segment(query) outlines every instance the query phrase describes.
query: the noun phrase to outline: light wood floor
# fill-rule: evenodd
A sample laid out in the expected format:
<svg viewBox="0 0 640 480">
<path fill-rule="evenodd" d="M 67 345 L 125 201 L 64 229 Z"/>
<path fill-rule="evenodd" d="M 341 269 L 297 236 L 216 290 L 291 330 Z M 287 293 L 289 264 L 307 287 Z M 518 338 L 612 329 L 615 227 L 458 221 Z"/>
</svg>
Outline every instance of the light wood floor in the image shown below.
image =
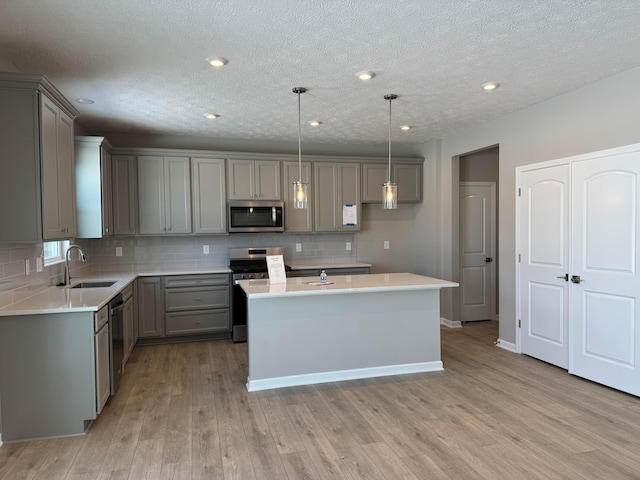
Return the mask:
<svg viewBox="0 0 640 480">
<path fill-rule="evenodd" d="M 565 371 L 527 357 L 496 348 L 497 323 L 484 322 L 442 331 L 444 372 L 372 379 L 251 393 L 246 392 L 246 345 L 222 341 L 137 347 L 129 363 L 120 389 L 86 436 L 0 446 L 0 479 L 154 479 L 446 479 L 640 479 L 640 399 L 569 375 Z"/>
</svg>

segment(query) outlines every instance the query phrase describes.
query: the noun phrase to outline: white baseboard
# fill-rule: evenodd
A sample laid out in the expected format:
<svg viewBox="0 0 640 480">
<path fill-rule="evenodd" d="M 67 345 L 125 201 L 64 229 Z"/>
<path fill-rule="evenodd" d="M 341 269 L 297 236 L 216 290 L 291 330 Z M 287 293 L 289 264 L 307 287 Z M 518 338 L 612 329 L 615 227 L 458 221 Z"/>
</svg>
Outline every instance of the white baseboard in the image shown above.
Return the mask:
<svg viewBox="0 0 640 480">
<path fill-rule="evenodd" d="M 516 344 L 500 339 L 498 339 L 496 343 L 496 346 L 514 353 L 519 353 L 517 349 L 517 348 Z"/>
<path fill-rule="evenodd" d="M 256 391 L 287 387 L 341 381 L 395 375 L 439 371 L 443 371 L 443 365 L 441 361 L 434 361 L 409 364 L 385 366 L 317 373 L 279 377 L 256 380 L 247 379 L 247 390 L 251 392 Z"/>
<path fill-rule="evenodd" d="M 449 328 L 461 328 L 462 326 L 461 322 L 459 321 L 452 321 L 441 316 L 440 321 L 440 325 L 445 326 Z"/>
</svg>

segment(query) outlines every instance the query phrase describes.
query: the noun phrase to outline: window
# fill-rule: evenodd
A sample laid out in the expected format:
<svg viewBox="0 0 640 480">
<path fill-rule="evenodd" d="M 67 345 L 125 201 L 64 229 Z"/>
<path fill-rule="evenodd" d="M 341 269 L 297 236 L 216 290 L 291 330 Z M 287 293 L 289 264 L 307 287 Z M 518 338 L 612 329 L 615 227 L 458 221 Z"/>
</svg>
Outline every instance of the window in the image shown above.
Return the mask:
<svg viewBox="0 0 640 480">
<path fill-rule="evenodd" d="M 69 245 L 68 239 L 63 241 L 44 242 L 43 246 L 44 260 L 44 266 L 50 265 L 64 261 L 64 254 Z"/>
</svg>

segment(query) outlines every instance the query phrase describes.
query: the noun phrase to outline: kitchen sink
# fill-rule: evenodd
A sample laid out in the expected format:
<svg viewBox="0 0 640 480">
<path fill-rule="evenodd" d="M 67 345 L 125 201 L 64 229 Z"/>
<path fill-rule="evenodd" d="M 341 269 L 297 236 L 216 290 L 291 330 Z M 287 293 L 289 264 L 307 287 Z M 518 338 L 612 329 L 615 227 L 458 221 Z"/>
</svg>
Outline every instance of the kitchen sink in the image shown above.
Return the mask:
<svg viewBox="0 0 640 480">
<path fill-rule="evenodd" d="M 116 282 L 116 281 L 89 281 L 85 282 L 81 282 L 69 288 L 96 288 L 109 287 L 113 286 Z"/>
</svg>

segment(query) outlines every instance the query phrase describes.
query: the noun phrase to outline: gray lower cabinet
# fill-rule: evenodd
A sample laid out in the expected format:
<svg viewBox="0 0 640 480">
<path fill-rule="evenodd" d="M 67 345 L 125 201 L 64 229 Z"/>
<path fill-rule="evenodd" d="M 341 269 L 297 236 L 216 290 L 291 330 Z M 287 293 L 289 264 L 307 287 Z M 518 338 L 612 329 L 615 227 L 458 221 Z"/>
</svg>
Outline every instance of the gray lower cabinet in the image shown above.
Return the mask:
<svg viewBox="0 0 640 480">
<path fill-rule="evenodd" d="M 136 320 L 135 309 L 135 302 L 133 292 L 133 284 L 129 284 L 122 292 L 124 304 L 123 313 L 123 366 L 125 365 L 134 347 L 136 340 L 136 331 L 135 324 Z"/>
<path fill-rule="evenodd" d="M 167 336 L 174 335 L 195 334 L 228 331 L 230 327 L 230 317 L 229 313 L 230 297 L 229 274 L 212 274 L 210 275 L 190 275 L 165 277 L 165 332 Z"/>
<path fill-rule="evenodd" d="M 342 268 L 338 267 L 339 268 L 311 268 L 298 270 L 298 269 L 287 272 L 287 277 L 300 277 L 319 276 L 322 270 L 326 272 L 328 277 L 335 275 L 355 275 L 370 274 L 370 267 L 346 267 Z"/>
<path fill-rule="evenodd" d="M 140 277 L 137 281 L 138 321 L 138 338 L 151 338 L 164 336 L 163 320 L 164 306 L 162 291 L 162 277 Z"/>
<path fill-rule="evenodd" d="M 138 279 L 138 321 L 139 329 L 138 338 L 143 339 L 164 338 L 173 336 L 190 335 L 230 331 L 230 276 L 226 274 L 198 274 L 196 275 L 176 275 L 161 277 L 142 277 Z"/>
<path fill-rule="evenodd" d="M 100 414 L 110 395 L 110 334 L 108 320 L 108 306 L 105 306 L 94 315 L 95 334 L 94 337 L 95 359 L 96 395 L 96 413 Z"/>
</svg>

